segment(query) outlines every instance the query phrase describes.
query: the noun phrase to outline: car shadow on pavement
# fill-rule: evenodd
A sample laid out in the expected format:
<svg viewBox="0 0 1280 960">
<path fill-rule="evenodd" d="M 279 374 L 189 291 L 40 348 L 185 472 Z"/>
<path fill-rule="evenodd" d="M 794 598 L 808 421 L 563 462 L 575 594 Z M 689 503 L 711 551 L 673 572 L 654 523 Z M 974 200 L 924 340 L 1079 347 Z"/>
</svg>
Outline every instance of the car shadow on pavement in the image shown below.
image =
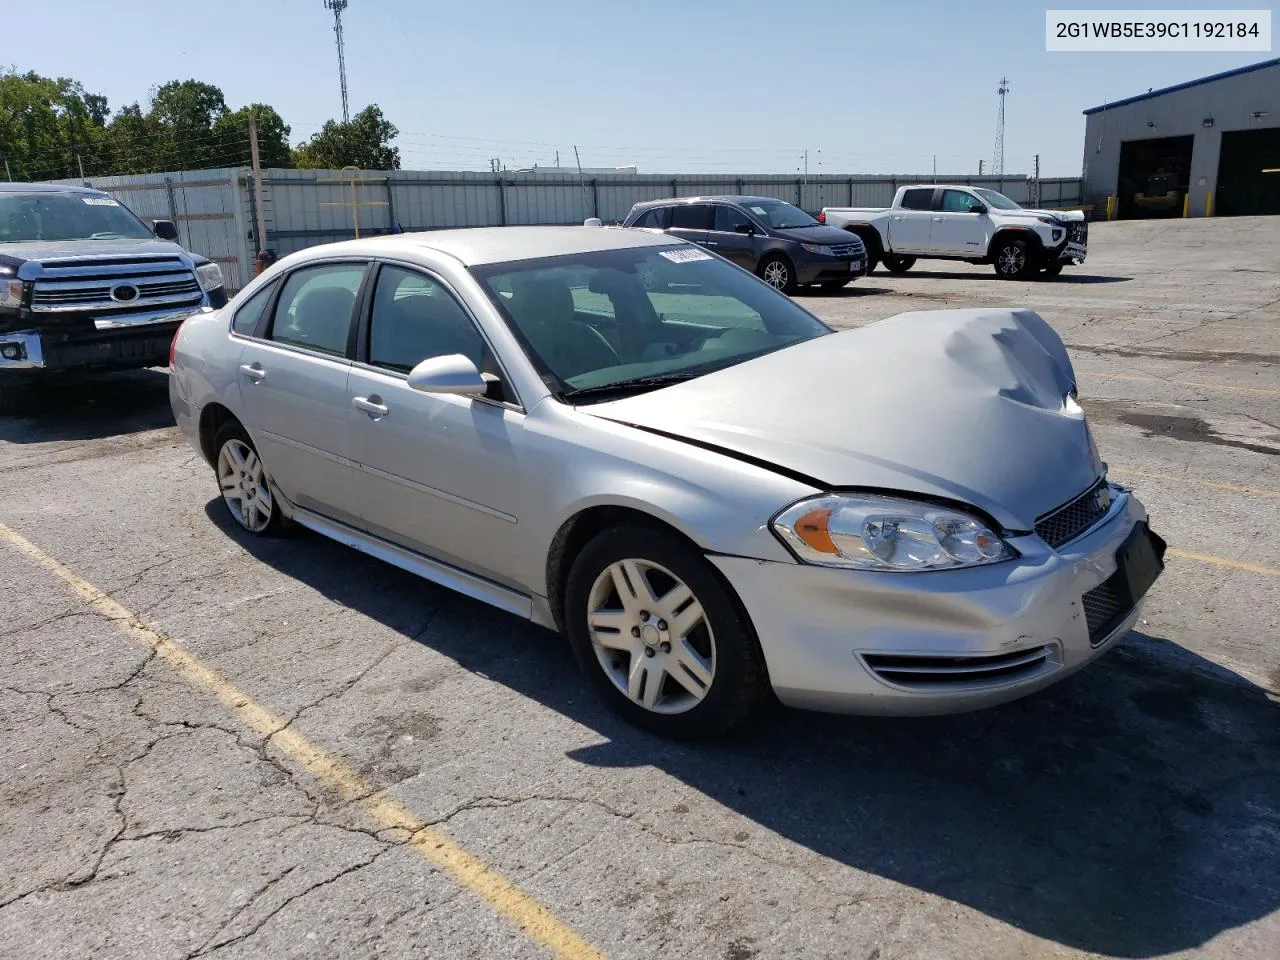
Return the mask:
<svg viewBox="0 0 1280 960">
<path fill-rule="evenodd" d="M 885 279 L 895 276 L 899 278 L 924 278 L 944 280 L 981 280 L 1006 282 L 992 271 L 976 272 L 944 271 L 913 269 L 905 273 L 896 275 L 885 275 Z M 1066 271 L 1055 277 L 1029 277 L 1028 282 L 1075 284 L 1104 284 L 1130 282 L 1135 278 L 1127 276 L 1114 276 L 1079 274 Z M 899 292 L 894 289 L 884 292 Z"/>
<path fill-rule="evenodd" d="M 219 500 L 208 505 L 209 516 L 256 557 L 340 603 L 410 637 L 425 608 L 437 611 L 420 642 L 468 669 L 597 731 L 607 742 L 568 752 L 571 759 L 603 770 L 653 766 L 793 843 L 855 868 L 961 903 L 1039 937 L 1073 948 L 1109 956 L 1147 958 L 1190 949 L 1280 908 L 1280 697 L 1168 640 L 1136 631 L 1093 666 L 1049 689 L 1013 704 L 960 716 L 916 719 L 859 718 L 806 713 L 771 704 L 744 727 L 718 741 L 691 744 L 666 741 L 631 728 L 592 696 L 563 640 L 552 634 L 309 533 L 301 550 L 295 540 L 256 540 L 234 528 Z"/>
<path fill-rule="evenodd" d="M 145 369 L 96 376 L 70 377 L 47 383 L 34 383 L 25 390 L 17 410 L 10 416 L 0 417 L 0 441 L 25 444 L 75 440 L 89 440 L 136 433 L 173 426 L 174 420 L 169 400 L 167 370 Z"/>
</svg>

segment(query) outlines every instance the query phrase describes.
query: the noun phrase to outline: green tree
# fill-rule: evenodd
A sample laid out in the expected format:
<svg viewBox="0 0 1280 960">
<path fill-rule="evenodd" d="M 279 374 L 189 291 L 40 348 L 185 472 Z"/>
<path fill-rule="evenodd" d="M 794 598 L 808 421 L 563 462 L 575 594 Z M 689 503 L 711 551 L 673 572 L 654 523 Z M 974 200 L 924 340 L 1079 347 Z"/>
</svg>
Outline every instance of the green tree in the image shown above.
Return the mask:
<svg viewBox="0 0 1280 960">
<path fill-rule="evenodd" d="M 28 179 L 52 179 L 75 176 L 78 172 L 77 156 L 82 157 L 88 173 L 101 142 L 107 110 L 105 97 L 87 93 L 81 83 L 67 78 L 47 78 L 33 72 L 22 74 L 7 72 L 0 75 L 0 158 L 8 162 L 12 176 Z"/>
<path fill-rule="evenodd" d="M 381 110 L 375 103 L 358 112 L 347 124 L 329 120 L 318 133 L 294 151 L 293 160 L 296 167 L 335 169 L 351 165 L 367 170 L 394 170 L 400 167 L 400 151 L 390 143 L 398 134 L 398 129 L 385 118 Z"/>
<path fill-rule="evenodd" d="M 212 131 L 216 142 L 225 150 L 238 148 L 243 145 L 247 155 L 249 139 L 249 118 L 252 113 L 256 118 L 260 163 L 263 168 L 293 166 L 291 152 L 288 140 L 290 128 L 272 107 L 258 103 L 223 113 L 213 124 Z"/>
<path fill-rule="evenodd" d="M 228 110 L 221 88 L 213 85 L 190 79 L 183 81 L 171 81 L 153 90 L 148 116 L 161 136 L 156 151 L 157 170 L 189 170 L 244 163 L 248 155 L 247 144 L 227 143 L 223 150 L 223 142 L 214 137 L 214 125 Z"/>
</svg>

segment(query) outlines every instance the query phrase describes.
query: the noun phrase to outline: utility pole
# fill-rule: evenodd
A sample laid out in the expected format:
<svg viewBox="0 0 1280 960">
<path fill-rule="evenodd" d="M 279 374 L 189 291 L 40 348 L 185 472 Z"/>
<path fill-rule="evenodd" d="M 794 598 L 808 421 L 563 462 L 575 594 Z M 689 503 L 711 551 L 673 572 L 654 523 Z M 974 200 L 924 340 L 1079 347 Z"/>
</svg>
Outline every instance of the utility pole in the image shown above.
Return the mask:
<svg viewBox="0 0 1280 960">
<path fill-rule="evenodd" d="M 1034 157 L 1033 168 L 1032 199 L 1033 206 L 1038 207 L 1040 202 L 1040 157 L 1037 153 Z"/>
<path fill-rule="evenodd" d="M 1003 176 L 1004 166 L 1005 107 L 1006 96 L 1009 91 L 1009 81 L 1002 76 L 998 89 L 999 103 L 998 118 L 993 160 L 992 176 Z"/>
<path fill-rule="evenodd" d="M 575 160 L 579 175 L 584 205 L 584 210 L 587 216 L 591 216 L 592 213 L 588 199 L 588 195 L 579 155 L 578 147 L 574 145 Z"/>
<path fill-rule="evenodd" d="M 937 183 L 937 166 L 936 153 L 932 157 L 932 182 Z"/>
<path fill-rule="evenodd" d="M 555 165 L 557 169 L 560 168 L 560 156 L 558 148 L 555 152 Z"/>
<path fill-rule="evenodd" d="M 349 123 L 349 107 L 347 81 L 345 66 L 344 43 L 342 15 L 348 4 L 349 0 L 324 0 L 325 7 L 333 12 L 335 23 L 334 27 L 338 57 L 343 123 Z"/>
<path fill-rule="evenodd" d="M 978 163 L 978 175 L 979 177 L 983 176 L 984 161 L 981 158 Z"/>
<path fill-rule="evenodd" d="M 4 162 L 5 170 L 6 181 L 12 182 L 12 178 L 8 161 L 7 158 Z"/>
<path fill-rule="evenodd" d="M 251 161 L 252 171 L 254 179 L 254 186 L 257 227 L 258 254 L 266 248 L 265 221 L 259 148 L 255 115 L 251 112 L 249 118 L 249 126 Z"/>
</svg>

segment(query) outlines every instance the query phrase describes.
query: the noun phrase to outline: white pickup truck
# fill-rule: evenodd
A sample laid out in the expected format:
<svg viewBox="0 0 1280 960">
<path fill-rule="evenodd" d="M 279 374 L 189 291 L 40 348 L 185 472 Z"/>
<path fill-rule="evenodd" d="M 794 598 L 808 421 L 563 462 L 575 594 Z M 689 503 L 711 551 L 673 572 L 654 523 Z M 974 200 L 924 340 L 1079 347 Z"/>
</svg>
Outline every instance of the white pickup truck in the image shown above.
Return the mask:
<svg viewBox="0 0 1280 960">
<path fill-rule="evenodd" d="M 867 248 L 870 271 L 878 261 L 893 273 L 905 272 L 920 258 L 958 260 L 981 264 L 992 264 L 998 276 L 1006 280 L 1027 279 L 1039 273 L 1056 277 L 1067 264 L 1079 265 L 1086 259 L 1088 227 L 1083 211 L 1025 209 L 996 191 L 981 187 L 927 184 L 901 187 L 890 208 L 824 208 L 817 217 L 820 222 L 857 234 Z"/>
</svg>

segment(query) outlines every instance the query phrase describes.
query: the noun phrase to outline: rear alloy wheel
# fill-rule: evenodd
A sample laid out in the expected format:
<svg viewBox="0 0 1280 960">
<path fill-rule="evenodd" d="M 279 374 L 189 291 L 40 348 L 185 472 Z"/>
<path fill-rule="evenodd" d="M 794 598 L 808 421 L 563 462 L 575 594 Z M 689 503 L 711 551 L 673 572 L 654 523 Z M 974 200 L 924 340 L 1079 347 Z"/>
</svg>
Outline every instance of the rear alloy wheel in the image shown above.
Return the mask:
<svg viewBox="0 0 1280 960">
<path fill-rule="evenodd" d="M 1000 242 L 995 251 L 994 262 L 995 271 L 1001 279 L 1010 280 L 1027 279 L 1034 269 L 1027 244 L 1022 240 L 1008 239 Z"/>
<path fill-rule="evenodd" d="M 285 521 L 272 493 L 262 461 L 243 427 L 237 422 L 231 421 L 220 430 L 215 440 L 216 450 L 215 473 L 224 502 L 234 520 L 245 530 L 256 535 L 273 535 L 282 532 Z"/>
<path fill-rule="evenodd" d="M 917 262 L 915 257 L 885 254 L 883 258 L 884 265 L 890 273 L 899 274 L 905 273 Z"/>
<path fill-rule="evenodd" d="M 783 293 L 792 294 L 796 286 L 793 269 L 787 261 L 780 257 L 771 257 L 764 260 L 758 268 L 758 275 L 767 283 Z"/>
<path fill-rule="evenodd" d="M 703 556 L 676 536 L 641 526 L 621 526 L 605 531 L 587 545 L 573 563 L 567 584 L 564 619 L 578 664 L 613 708 L 637 726 L 671 737 L 694 738 L 718 735 L 744 717 L 756 703 L 763 689 L 764 672 L 752 629 L 733 597 Z"/>
</svg>

